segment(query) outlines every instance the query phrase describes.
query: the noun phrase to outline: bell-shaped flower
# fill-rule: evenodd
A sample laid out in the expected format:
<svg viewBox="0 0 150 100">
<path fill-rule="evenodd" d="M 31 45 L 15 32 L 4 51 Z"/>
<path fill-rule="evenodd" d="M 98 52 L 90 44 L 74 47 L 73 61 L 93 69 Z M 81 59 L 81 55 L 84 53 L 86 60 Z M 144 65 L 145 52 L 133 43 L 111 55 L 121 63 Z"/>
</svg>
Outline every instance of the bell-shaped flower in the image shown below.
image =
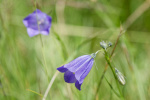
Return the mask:
<svg viewBox="0 0 150 100">
<path fill-rule="evenodd" d="M 37 9 L 32 13 L 30 14 L 25 18 L 24 18 L 23 22 L 26 27 L 27 27 L 27 31 L 29 36 L 32 37 L 39 34 L 48 35 L 50 30 L 52 18 L 46 14 Z"/>
<path fill-rule="evenodd" d="M 81 90 L 81 86 L 85 78 L 88 74 L 90 71 L 92 67 L 94 62 L 94 58 L 96 57 L 96 53 L 92 53 L 91 55 L 84 55 L 77 58 L 67 64 L 64 65 L 56 69 L 59 71 L 63 73 L 64 73 L 64 78 L 65 82 L 70 83 L 75 83 L 75 87 L 79 90 Z"/>
</svg>

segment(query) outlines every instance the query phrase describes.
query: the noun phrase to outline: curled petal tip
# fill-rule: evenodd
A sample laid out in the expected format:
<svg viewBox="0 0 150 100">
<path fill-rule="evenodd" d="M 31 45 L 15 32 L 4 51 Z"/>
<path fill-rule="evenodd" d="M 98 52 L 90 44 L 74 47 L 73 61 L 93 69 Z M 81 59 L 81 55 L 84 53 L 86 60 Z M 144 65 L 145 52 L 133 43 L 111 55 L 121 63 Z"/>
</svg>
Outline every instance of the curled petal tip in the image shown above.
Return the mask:
<svg viewBox="0 0 150 100">
<path fill-rule="evenodd" d="M 75 86 L 77 89 L 81 91 L 81 87 L 82 83 L 80 85 L 78 81 L 76 81 Z"/>
<path fill-rule="evenodd" d="M 63 73 L 67 71 L 69 69 L 65 68 L 63 67 L 65 66 L 60 66 L 62 67 L 57 68 L 58 71 Z"/>
</svg>

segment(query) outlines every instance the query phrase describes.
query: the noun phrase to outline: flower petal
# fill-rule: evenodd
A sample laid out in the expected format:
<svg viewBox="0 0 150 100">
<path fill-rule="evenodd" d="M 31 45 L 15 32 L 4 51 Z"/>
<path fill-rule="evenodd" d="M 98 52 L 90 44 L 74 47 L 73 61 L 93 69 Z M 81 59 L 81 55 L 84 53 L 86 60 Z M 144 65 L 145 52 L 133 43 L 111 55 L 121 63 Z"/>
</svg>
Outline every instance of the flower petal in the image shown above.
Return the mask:
<svg viewBox="0 0 150 100">
<path fill-rule="evenodd" d="M 30 26 L 29 25 L 29 20 L 30 20 L 34 17 L 33 14 L 29 14 L 26 18 L 23 19 L 23 22 L 26 27 Z"/>
<path fill-rule="evenodd" d="M 88 63 L 88 64 L 83 65 L 76 73 L 75 71 L 75 76 L 77 80 L 78 80 L 80 84 L 83 83 L 84 78 L 87 76 L 91 69 L 93 65 L 94 61 L 93 57 Z"/>
<path fill-rule="evenodd" d="M 67 71 L 69 69 L 65 68 L 63 67 L 65 66 L 60 66 L 62 67 L 57 68 L 57 70 L 63 73 Z"/>
<path fill-rule="evenodd" d="M 23 23 L 27 28 L 28 33 L 30 37 L 34 36 L 40 33 L 40 34 L 47 35 L 48 35 L 51 27 L 51 24 L 52 18 L 38 9 L 36 9 L 33 13 L 29 14 L 25 19 L 24 17 Z"/>
<path fill-rule="evenodd" d="M 89 55 L 83 55 L 85 56 L 81 56 L 77 58 L 69 63 L 64 65 L 64 67 L 68 69 L 69 71 L 74 72 L 78 69 L 79 65 L 80 66 L 87 61 L 87 60 L 91 58 L 91 56 Z"/>
<path fill-rule="evenodd" d="M 32 28 L 27 28 L 28 35 L 31 37 L 32 37 L 39 34 L 39 31 L 31 29 Z"/>
<path fill-rule="evenodd" d="M 66 71 L 64 75 L 64 78 L 65 82 L 70 83 L 75 83 L 76 81 L 75 75 L 71 72 L 70 71 Z"/>
<path fill-rule="evenodd" d="M 49 16 L 47 16 L 48 21 L 51 23 L 52 22 L 52 18 Z"/>
<path fill-rule="evenodd" d="M 23 19 L 24 20 L 28 21 L 32 16 L 32 14 L 29 14 L 28 16 Z"/>
<path fill-rule="evenodd" d="M 27 20 L 23 20 L 23 24 L 27 27 L 28 27 L 28 21 Z"/>
<path fill-rule="evenodd" d="M 49 34 L 49 30 L 47 30 L 39 32 L 44 35 L 48 35 Z"/>
<path fill-rule="evenodd" d="M 82 82 L 80 85 L 78 81 L 76 81 L 75 86 L 78 90 L 82 90 L 81 89 Z"/>
<path fill-rule="evenodd" d="M 41 12 L 42 13 L 36 13 L 38 14 L 34 13 L 33 13 L 28 16 L 23 20 L 28 22 L 28 26 L 25 27 L 31 28 L 35 30 L 43 31 L 47 31 L 42 33 L 47 35 L 48 32 L 49 34 L 49 30 L 51 26 L 51 22 L 49 22 L 49 19 L 48 19 L 46 14 Z"/>
<path fill-rule="evenodd" d="M 41 10 L 37 9 L 32 13 L 43 13 Z"/>
<path fill-rule="evenodd" d="M 30 14 L 25 18 L 24 18 L 23 22 L 27 21 L 25 22 L 27 22 L 27 27 L 26 24 L 24 23 L 27 28 L 31 28 L 35 30 L 38 30 L 38 27 L 36 14 Z"/>
</svg>

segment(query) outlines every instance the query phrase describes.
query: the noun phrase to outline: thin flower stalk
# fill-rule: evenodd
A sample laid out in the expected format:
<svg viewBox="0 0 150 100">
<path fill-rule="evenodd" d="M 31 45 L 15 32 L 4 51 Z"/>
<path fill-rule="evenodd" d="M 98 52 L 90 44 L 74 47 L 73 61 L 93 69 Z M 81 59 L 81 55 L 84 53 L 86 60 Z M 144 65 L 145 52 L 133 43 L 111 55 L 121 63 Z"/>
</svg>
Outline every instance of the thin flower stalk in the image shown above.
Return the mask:
<svg viewBox="0 0 150 100">
<path fill-rule="evenodd" d="M 51 80 L 45 92 L 42 100 L 46 100 L 46 98 L 51 88 L 54 81 L 58 75 L 59 74 L 58 71 L 56 71 Z"/>
<path fill-rule="evenodd" d="M 105 76 L 104 76 L 106 81 L 115 94 L 119 97 L 121 96 L 115 91 L 115 90 L 111 84 L 110 82 L 109 84 L 109 82 Z"/>
<path fill-rule="evenodd" d="M 45 65 L 44 69 L 46 73 L 48 81 L 49 81 L 48 70 L 47 72 L 48 69 L 45 56 L 44 54 L 45 48 L 44 50 L 44 45 L 41 34 L 40 36 L 40 40 L 42 48 L 42 54 L 44 62 L 44 67 Z"/>
<path fill-rule="evenodd" d="M 110 62 L 110 59 L 108 54 L 106 50 L 104 50 L 105 54 L 105 58 L 108 64 L 109 65 L 114 76 L 116 81 L 117 87 L 122 98 L 122 95 L 119 85 L 117 77 L 115 73 L 115 70 L 112 66 Z"/>
<path fill-rule="evenodd" d="M 108 64 L 106 63 L 105 67 L 99 82 L 97 88 L 95 95 L 94 100 L 97 98 L 99 89 L 100 89 L 101 84 L 105 74 L 108 68 Z M 124 35 L 125 32 L 122 27 L 122 24 L 120 27 L 120 31 L 117 38 L 113 49 L 110 56 L 110 61 L 112 56 L 113 55 L 119 40 L 123 33 Z"/>
<path fill-rule="evenodd" d="M 41 34 L 40 36 L 40 40 L 42 48 L 42 54 L 44 62 L 44 67 L 45 65 L 44 69 L 46 73 L 47 77 L 48 82 L 49 80 L 49 78 L 47 70 L 48 70 L 47 67 L 46 59 L 44 54 L 45 48 L 44 50 L 44 45 Z M 38 31 L 41 32 L 39 23 L 37 23 L 38 27 Z M 36 9 L 36 18 L 38 21 L 37 11 Z M 35 2 L 35 9 L 36 7 L 36 0 Z"/>
</svg>

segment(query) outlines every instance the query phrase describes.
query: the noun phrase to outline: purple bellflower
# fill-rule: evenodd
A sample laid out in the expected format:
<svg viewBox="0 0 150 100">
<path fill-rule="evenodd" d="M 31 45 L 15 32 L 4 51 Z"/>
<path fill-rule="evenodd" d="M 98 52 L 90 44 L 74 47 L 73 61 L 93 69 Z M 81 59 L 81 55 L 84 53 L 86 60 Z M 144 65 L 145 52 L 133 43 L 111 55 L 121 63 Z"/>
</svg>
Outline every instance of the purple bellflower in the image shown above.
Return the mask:
<svg viewBox="0 0 150 100">
<path fill-rule="evenodd" d="M 27 31 L 29 36 L 32 37 L 39 34 L 48 35 L 50 30 L 52 18 L 46 14 L 37 9 L 32 13 L 30 14 L 25 18 L 24 18 L 23 22 L 26 27 L 27 27 Z"/>
<path fill-rule="evenodd" d="M 81 90 L 81 86 L 85 78 L 88 74 L 90 71 L 92 67 L 94 62 L 94 58 L 96 57 L 96 53 L 92 53 L 91 55 L 84 55 L 77 58 L 67 64 L 64 65 L 56 69 L 62 73 L 64 73 L 64 78 L 65 82 L 70 83 L 75 83 L 75 87 L 79 90 Z"/>
</svg>

